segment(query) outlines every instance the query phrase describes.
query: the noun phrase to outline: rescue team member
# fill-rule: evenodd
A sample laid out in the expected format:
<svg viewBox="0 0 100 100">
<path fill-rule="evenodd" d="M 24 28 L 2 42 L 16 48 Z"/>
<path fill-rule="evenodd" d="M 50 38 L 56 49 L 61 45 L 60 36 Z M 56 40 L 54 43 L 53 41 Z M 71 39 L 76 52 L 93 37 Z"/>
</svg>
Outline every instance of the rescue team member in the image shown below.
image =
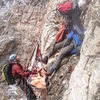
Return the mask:
<svg viewBox="0 0 100 100">
<path fill-rule="evenodd" d="M 12 65 L 12 76 L 14 77 L 15 81 L 17 84 L 18 85 L 19 85 L 21 89 L 25 92 L 26 92 L 27 100 L 36 100 L 36 94 L 35 96 L 34 92 L 31 87 L 27 82 L 25 78 L 26 77 L 27 77 L 32 73 L 29 71 L 24 71 L 22 65 L 20 64 L 20 60 L 19 56 L 15 55 L 17 54 L 13 54 L 9 57 L 9 61 Z"/>
<path fill-rule="evenodd" d="M 48 76 L 52 74 L 54 70 L 58 70 L 59 66 L 60 68 L 60 64 L 62 60 L 62 59 L 70 54 L 75 54 L 80 55 L 80 51 L 81 47 L 83 41 L 81 41 L 79 35 L 76 30 L 72 29 L 72 30 L 68 36 L 69 37 L 65 40 L 61 42 L 56 44 L 53 49 L 53 50 L 50 51 L 42 60 L 42 62 L 47 63 L 49 57 L 51 57 L 57 50 L 61 49 L 58 56 L 56 60 L 50 68 L 46 73 L 47 77 Z"/>
</svg>

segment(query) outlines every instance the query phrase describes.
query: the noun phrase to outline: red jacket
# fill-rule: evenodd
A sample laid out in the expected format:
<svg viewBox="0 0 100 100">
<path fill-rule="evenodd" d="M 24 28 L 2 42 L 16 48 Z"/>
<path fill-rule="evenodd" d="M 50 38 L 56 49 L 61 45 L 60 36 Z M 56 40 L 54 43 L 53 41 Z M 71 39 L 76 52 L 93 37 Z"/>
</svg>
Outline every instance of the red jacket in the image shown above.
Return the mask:
<svg viewBox="0 0 100 100">
<path fill-rule="evenodd" d="M 14 64 L 12 68 L 12 73 L 13 77 L 20 76 L 23 78 L 29 76 L 30 74 L 30 72 L 25 72 L 23 69 L 22 65 L 20 64 Z"/>
</svg>

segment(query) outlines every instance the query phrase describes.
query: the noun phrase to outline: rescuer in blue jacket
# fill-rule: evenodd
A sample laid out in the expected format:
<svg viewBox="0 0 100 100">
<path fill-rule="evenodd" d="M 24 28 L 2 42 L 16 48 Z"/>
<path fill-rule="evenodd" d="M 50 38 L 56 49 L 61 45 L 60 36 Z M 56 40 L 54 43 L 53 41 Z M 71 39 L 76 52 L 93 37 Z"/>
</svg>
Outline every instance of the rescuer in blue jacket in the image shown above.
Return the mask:
<svg viewBox="0 0 100 100">
<path fill-rule="evenodd" d="M 59 66 L 63 58 L 69 55 L 70 53 L 71 55 L 74 54 L 80 55 L 80 51 L 83 40 L 82 38 L 84 37 L 84 34 L 78 34 L 76 30 L 74 29 L 72 29 L 72 30 L 68 36 L 68 38 L 61 42 L 56 44 L 55 45 L 53 49 L 53 50 L 50 51 L 49 54 L 42 59 L 42 62 L 47 63 L 49 57 L 51 57 L 57 50 L 61 49 L 58 56 L 56 60 L 47 72 L 46 74 L 48 75 L 48 76 L 52 74 L 54 70 L 56 70 L 61 66 Z"/>
</svg>

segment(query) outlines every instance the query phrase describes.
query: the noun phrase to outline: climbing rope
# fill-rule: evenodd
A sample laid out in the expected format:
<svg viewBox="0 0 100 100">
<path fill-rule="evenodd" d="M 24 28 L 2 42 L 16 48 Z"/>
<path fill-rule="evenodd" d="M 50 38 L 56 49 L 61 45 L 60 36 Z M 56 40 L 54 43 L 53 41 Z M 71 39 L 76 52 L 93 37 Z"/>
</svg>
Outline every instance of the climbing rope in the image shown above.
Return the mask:
<svg viewBox="0 0 100 100">
<path fill-rule="evenodd" d="M 21 78 L 21 81 L 19 85 L 18 90 L 17 94 L 18 92 L 18 100 L 19 100 L 20 96 L 20 88 L 19 87 L 21 87 L 22 83 L 22 81 L 24 82 L 23 86 L 24 84 L 23 88 L 24 87 L 23 91 L 24 89 L 24 94 L 25 100 L 27 100 L 26 95 L 26 82 L 25 78 L 23 81 Z"/>
<path fill-rule="evenodd" d="M 27 100 L 26 97 L 26 80 L 24 78 L 24 92 L 25 100 Z"/>
<path fill-rule="evenodd" d="M 21 87 L 22 79 L 19 85 L 18 90 L 17 94 L 18 92 L 18 100 L 19 100 L 20 96 L 20 88 L 19 87 Z"/>
</svg>

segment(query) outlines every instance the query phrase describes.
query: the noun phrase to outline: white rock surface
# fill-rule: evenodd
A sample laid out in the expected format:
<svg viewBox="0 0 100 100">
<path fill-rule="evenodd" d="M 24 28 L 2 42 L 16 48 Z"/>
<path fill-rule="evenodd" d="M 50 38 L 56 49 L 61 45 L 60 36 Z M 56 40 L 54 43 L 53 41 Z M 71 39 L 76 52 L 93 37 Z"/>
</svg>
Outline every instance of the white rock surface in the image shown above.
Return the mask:
<svg viewBox="0 0 100 100">
<path fill-rule="evenodd" d="M 47 2 L 42 0 L 24 0 L 1 0 L 0 3 L 0 45 L 1 43 L 0 50 L 0 64 L 5 58 L 6 60 L 11 53 L 16 53 L 21 56 L 21 60 L 23 64 L 26 64 L 26 61 L 30 55 L 32 50 L 35 39 L 34 38 L 35 34 L 38 32 L 42 16 L 44 12 L 45 6 Z M 9 51 L 7 47 L 11 42 L 10 38 L 12 38 L 13 36 L 14 46 L 15 47 L 8 47 L 12 50 Z"/>
<path fill-rule="evenodd" d="M 53 45 L 55 41 L 55 37 L 58 32 L 57 28 L 60 28 L 62 23 L 62 19 L 63 19 L 59 13 L 56 9 L 58 3 L 63 1 L 65 0 L 50 0 L 49 4 L 46 7 L 47 1 L 45 0 L 1 0 L 0 3 L 0 45 L 1 43 L 0 50 L 0 65 L 3 60 L 8 58 L 8 56 L 12 53 L 16 53 L 20 55 L 24 64 L 26 64 L 27 59 L 31 53 L 33 44 L 35 44 L 32 42 L 36 42 L 38 35 L 34 38 L 35 34 L 39 31 L 42 17 L 44 14 L 44 8 L 47 7 L 47 10 L 46 15 L 43 22 L 42 29 L 40 30 L 41 36 L 41 52 L 43 56 L 45 56 L 53 46 Z M 64 93 L 63 100 L 100 100 L 100 49 L 100 0 L 91 0 L 92 3 L 89 6 L 89 10 L 86 15 L 86 19 L 85 22 L 87 30 L 85 34 L 85 39 L 82 47 L 80 60 L 78 64 L 72 74 L 69 84 L 69 87 L 67 83 L 68 90 Z M 79 4 L 81 5 L 82 4 L 82 0 L 80 0 Z M 1 89 L 0 96 L 2 96 L 2 91 Z M 85 4 L 86 2 L 83 0 L 83 4 Z M 85 9 L 84 5 L 83 6 Z"/>
<path fill-rule="evenodd" d="M 92 11 L 91 16 L 91 18 L 89 24 L 88 24 L 89 26 L 86 33 L 85 34 L 85 39 L 82 47 L 80 60 L 78 64 L 75 68 L 74 72 L 72 73 L 71 78 L 69 84 L 69 89 L 65 92 L 63 100 L 100 100 L 100 77 L 99 79 L 100 73 L 100 33 L 99 35 L 100 31 L 100 22 L 99 24 L 97 19 L 100 17 L 98 17 L 100 13 L 99 7 L 100 9 L 100 4 L 99 0 L 94 0 L 95 6 L 93 3 L 93 7 L 91 6 Z M 96 16 L 96 19 L 95 20 L 94 16 Z"/>
</svg>

